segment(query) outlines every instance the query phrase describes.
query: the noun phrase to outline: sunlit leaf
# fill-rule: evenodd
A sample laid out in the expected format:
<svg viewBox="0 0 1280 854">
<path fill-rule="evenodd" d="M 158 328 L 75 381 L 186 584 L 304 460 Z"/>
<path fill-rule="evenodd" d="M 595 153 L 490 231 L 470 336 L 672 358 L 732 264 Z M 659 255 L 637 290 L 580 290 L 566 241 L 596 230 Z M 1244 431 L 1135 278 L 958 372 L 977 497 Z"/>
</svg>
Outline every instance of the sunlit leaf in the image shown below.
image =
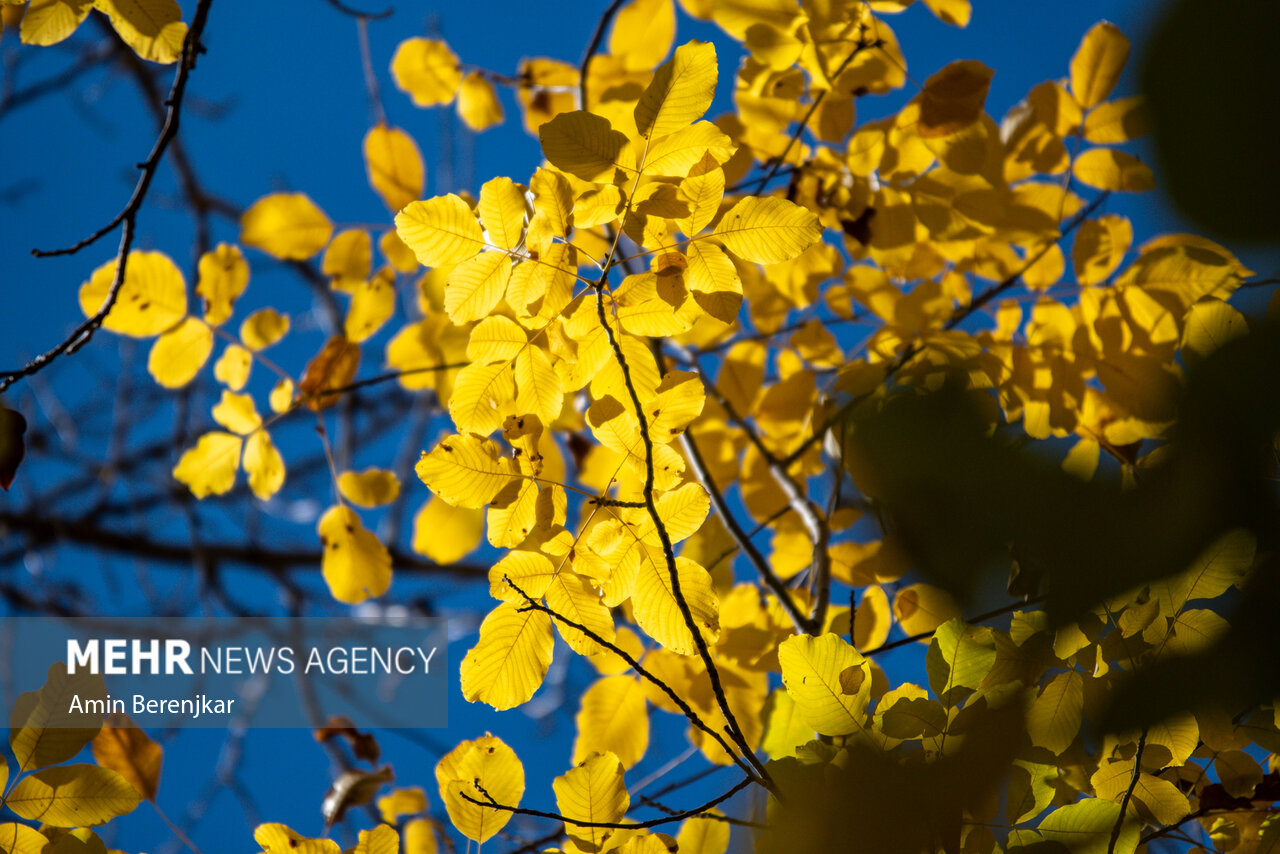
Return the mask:
<svg viewBox="0 0 1280 854">
<path fill-rule="evenodd" d="M 320 518 L 317 528 L 323 553 L 322 572 L 332 594 L 338 601 L 354 604 L 382 595 L 390 586 L 392 575 L 391 558 L 386 548 L 375 535 L 365 529 L 358 515 L 349 508 L 340 505 L 331 508 Z"/>
</svg>

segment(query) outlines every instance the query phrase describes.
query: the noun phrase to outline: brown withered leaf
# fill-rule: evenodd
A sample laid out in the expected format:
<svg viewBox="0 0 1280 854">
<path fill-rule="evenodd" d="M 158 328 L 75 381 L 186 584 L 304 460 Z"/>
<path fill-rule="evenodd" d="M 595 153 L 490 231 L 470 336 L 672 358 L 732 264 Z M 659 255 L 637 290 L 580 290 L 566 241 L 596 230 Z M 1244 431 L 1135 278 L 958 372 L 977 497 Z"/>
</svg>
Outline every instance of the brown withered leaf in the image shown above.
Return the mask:
<svg viewBox="0 0 1280 854">
<path fill-rule="evenodd" d="M 351 720 L 345 716 L 337 715 L 329 718 L 324 727 L 314 730 L 314 736 L 317 742 L 326 742 L 335 738 L 343 738 L 351 745 L 355 758 L 366 761 L 373 765 L 377 763 L 380 757 L 380 748 L 373 734 L 358 731 Z"/>
<path fill-rule="evenodd" d="M 24 435 L 27 427 L 25 419 L 19 412 L 0 406 L 0 487 L 6 491 L 10 488 L 25 453 Z"/>
<path fill-rule="evenodd" d="M 376 771 L 349 770 L 345 772 L 331 785 L 322 802 L 322 812 L 326 825 L 326 829 L 339 822 L 350 808 L 370 804 L 380 788 L 395 779 L 391 765 L 386 765 Z"/>
<path fill-rule="evenodd" d="M 299 392 L 308 407 L 316 412 L 335 404 L 339 396 L 331 391 L 351 384 L 359 365 L 360 353 L 359 345 L 350 341 L 343 335 L 335 335 L 328 340 L 323 348 L 308 364 L 299 385 Z"/>
</svg>

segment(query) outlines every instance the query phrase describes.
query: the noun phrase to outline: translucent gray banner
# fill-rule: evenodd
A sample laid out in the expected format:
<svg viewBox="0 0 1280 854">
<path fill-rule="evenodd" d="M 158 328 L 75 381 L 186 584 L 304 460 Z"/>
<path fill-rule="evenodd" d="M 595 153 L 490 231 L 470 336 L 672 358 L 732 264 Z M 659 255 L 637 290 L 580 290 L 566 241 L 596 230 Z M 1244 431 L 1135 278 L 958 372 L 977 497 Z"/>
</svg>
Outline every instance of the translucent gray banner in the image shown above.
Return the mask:
<svg viewBox="0 0 1280 854">
<path fill-rule="evenodd" d="M 448 668 L 446 620 L 417 618 L 396 621 L 349 618 L 75 618 L 29 618 L 0 619 L 0 698 L 10 713 L 10 727 L 78 728 L 95 725 L 106 714 L 126 713 L 141 727 L 210 728 L 313 728 L 343 717 L 358 729 L 447 727 Z"/>
</svg>

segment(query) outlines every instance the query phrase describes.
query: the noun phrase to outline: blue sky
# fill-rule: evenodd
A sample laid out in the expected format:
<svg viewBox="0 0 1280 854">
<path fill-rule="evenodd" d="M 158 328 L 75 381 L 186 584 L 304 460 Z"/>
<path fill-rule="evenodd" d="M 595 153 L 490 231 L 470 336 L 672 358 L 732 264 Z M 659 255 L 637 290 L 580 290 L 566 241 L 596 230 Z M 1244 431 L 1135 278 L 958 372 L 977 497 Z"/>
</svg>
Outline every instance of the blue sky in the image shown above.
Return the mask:
<svg viewBox="0 0 1280 854">
<path fill-rule="evenodd" d="M 360 143 L 373 120 L 362 77 L 355 22 L 320 0 L 243 3 L 215 0 L 205 40 L 208 50 L 194 73 L 182 133 L 207 188 L 242 206 L 274 190 L 307 192 L 337 224 L 390 224 L 390 217 L 366 181 Z M 28 250 L 70 244 L 112 217 L 123 204 L 156 130 L 127 83 L 99 74 L 83 78 L 72 96 L 55 95 L 0 118 L 7 159 L 0 181 L 0 259 L 6 302 L 0 317 L 0 365 L 11 368 L 59 340 L 80 317 L 74 294 L 92 270 L 114 255 L 115 235 L 71 258 L 35 260 Z M 392 84 L 387 70 L 395 45 L 409 36 L 439 33 L 465 63 L 511 74 L 523 56 L 549 56 L 577 63 L 605 2 L 478 2 L 435 9 L 421 3 L 400 2 L 391 18 L 370 23 L 371 48 L 388 120 L 416 137 L 427 161 L 428 194 L 477 187 L 494 174 L 525 180 L 541 159 L 537 143 L 523 131 L 514 98 L 503 92 L 508 123 L 471 139 L 446 109 L 418 110 Z M 903 45 L 912 77 L 920 81 L 953 59 L 976 58 L 996 69 L 987 108 L 997 119 L 1038 82 L 1062 76 L 1083 33 L 1098 20 L 1110 19 L 1131 37 L 1138 53 L 1159 4 L 1113 0 L 977 0 L 973 21 L 965 31 L 942 25 L 919 4 L 890 21 Z M 542 718 L 511 711 L 500 715 L 451 697 L 449 730 L 425 732 L 425 738 L 447 746 L 492 729 L 525 758 L 531 805 L 550 809 L 549 779 L 567 769 L 577 694 L 591 678 L 585 665 L 575 661 L 566 677 L 572 697 L 562 706 L 540 694 Z M 328 762 L 305 731 L 253 731 L 246 738 L 242 771 L 261 809 L 259 820 L 284 821 L 307 833 L 320 833 L 319 800 L 327 784 Z M 159 800 L 174 819 L 200 790 L 222 747 L 222 734 L 189 733 L 170 738 Z M 191 220 L 174 208 L 178 189 L 169 170 L 162 170 L 139 220 L 138 248 L 161 249 L 190 271 Z M 121 341 L 106 333 L 59 370 L 54 389 L 71 401 L 91 393 L 103 370 L 110 372 L 121 357 Z M 304 313 L 309 298 L 305 288 L 258 253 L 250 255 L 254 278 L 237 314 L 269 303 Z M 208 852 L 250 846 L 245 814 L 235 798 L 224 792 L 192 836 Z M 437 756 L 421 744 L 389 731 L 380 740 L 402 783 L 424 785 L 430 801 L 438 804 L 431 772 Z M 1188 230 L 1157 193 L 1108 201 L 1107 210 L 1131 216 L 1139 241 L 1163 232 Z M 715 113 L 729 108 L 730 76 L 737 54 L 717 28 L 681 16 L 678 39 L 716 40 L 723 67 Z M 168 834 L 148 806 L 118 823 L 119 846 L 157 851 Z M 661 720 L 647 759 L 628 779 L 635 781 L 684 749 L 683 724 L 657 712 Z M 18 86 L 55 74 L 70 60 L 65 49 L 25 49 L 21 53 Z M 452 135 L 451 149 L 471 152 L 468 184 L 446 183 L 440 135 Z M 859 101 L 860 120 L 875 119 L 900 107 L 910 93 Z M 690 791 L 710 795 L 729 785 L 726 774 Z M 235 240 L 235 226 L 217 221 L 215 240 Z M 1275 259 L 1244 252 L 1245 261 L 1267 271 Z M 70 44 L 74 48 L 98 33 L 90 21 Z M 477 590 L 453 591 L 457 604 L 474 604 Z M 455 667 L 470 642 L 464 637 L 450 652 Z M 127 614 L 130 599 L 103 600 Z M 373 464 L 386 449 L 372 449 L 361 465 Z M 1122 79 L 1121 91 L 1133 92 L 1133 70 Z M 20 50 L 9 33 L 0 54 Z M 308 351 L 284 352 L 299 364 Z M 382 0 L 359 0 L 375 12 Z M 314 334 L 300 347 L 314 349 Z M 380 353 L 386 331 L 372 349 Z"/>
</svg>

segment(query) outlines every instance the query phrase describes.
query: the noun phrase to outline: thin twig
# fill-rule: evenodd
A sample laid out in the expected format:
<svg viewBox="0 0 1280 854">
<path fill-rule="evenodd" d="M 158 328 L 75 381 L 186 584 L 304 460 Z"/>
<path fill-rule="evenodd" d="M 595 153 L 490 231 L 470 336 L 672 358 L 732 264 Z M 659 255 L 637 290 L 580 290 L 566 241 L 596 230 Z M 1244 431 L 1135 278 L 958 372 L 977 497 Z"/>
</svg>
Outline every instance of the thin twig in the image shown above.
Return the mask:
<svg viewBox="0 0 1280 854">
<path fill-rule="evenodd" d="M 579 827 L 609 829 L 643 829 L 665 825 L 700 815 L 724 802 L 756 781 L 753 777 L 746 777 L 724 793 L 695 808 L 659 818 L 638 822 L 596 822 L 582 821 L 555 813 L 517 807 L 498 803 L 477 780 L 472 783 L 488 801 L 482 801 L 472 798 L 464 792 L 461 793 L 463 798 L 477 805 L 518 815 L 522 815 L 559 821 L 565 824 Z"/>
<path fill-rule="evenodd" d="M 342 13 L 356 18 L 362 21 L 383 19 L 389 17 L 394 11 L 394 7 L 388 7 L 383 11 L 376 13 L 370 13 L 359 10 L 349 6 L 339 0 L 325 0 L 329 5 Z"/>
<path fill-rule="evenodd" d="M 361 15 L 356 18 L 358 37 L 363 73 L 367 92 L 377 124 L 386 125 L 387 121 L 385 112 L 381 101 L 378 80 L 373 68 L 368 35 L 368 25 L 369 17 Z"/>
<path fill-rule="evenodd" d="M 471 364 L 470 362 L 457 362 L 388 372 L 358 381 L 339 387 L 322 389 L 304 397 L 304 401 L 346 394 L 354 391 L 399 379 L 403 377 L 420 374 L 465 368 Z"/>
<path fill-rule="evenodd" d="M 7 530 L 8 535 L 25 533 L 38 543 L 62 539 L 103 551 L 149 559 L 158 565 L 171 564 L 190 566 L 198 555 L 190 543 L 151 539 L 139 531 L 118 530 L 98 525 L 91 521 L 68 519 L 30 511 L 22 513 L 0 511 L 0 530 Z M 307 569 L 321 564 L 322 552 L 309 549 L 288 550 L 261 545 L 225 543 L 204 543 L 198 549 L 199 556 L 207 561 L 283 571 Z M 391 557 L 397 571 L 455 575 L 476 578 L 487 578 L 488 567 L 475 564 L 457 563 L 441 565 L 398 550 L 392 550 Z"/>
<path fill-rule="evenodd" d="M 978 624 L 1018 609 L 1039 602 L 1039 596 L 1006 605 L 983 613 L 970 618 L 965 618 L 965 622 L 972 625 Z M 936 629 L 911 635 L 863 652 L 864 656 L 874 656 L 922 640 L 932 638 L 936 632 Z"/>
</svg>

